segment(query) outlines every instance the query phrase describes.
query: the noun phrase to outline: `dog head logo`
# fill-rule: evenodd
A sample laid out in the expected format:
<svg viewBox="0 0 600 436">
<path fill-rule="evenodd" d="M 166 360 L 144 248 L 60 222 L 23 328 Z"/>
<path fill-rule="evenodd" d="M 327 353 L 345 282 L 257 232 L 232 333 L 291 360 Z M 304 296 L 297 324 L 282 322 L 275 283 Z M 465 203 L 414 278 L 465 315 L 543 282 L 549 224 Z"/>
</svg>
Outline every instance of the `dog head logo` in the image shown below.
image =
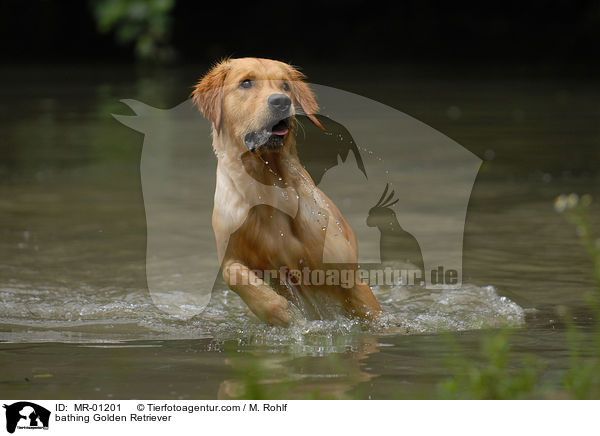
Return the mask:
<svg viewBox="0 0 600 436">
<path fill-rule="evenodd" d="M 411 246 L 410 260 L 423 270 L 426 287 L 460 286 L 462 279 L 462 244 L 467 205 L 482 160 L 438 131 L 397 110 L 361 96 L 325 86 L 310 84 L 321 108 L 317 121 L 326 128 L 323 132 L 314 122 L 304 122 L 296 132 L 296 146 L 301 162 L 320 189 L 332 199 L 354 232 L 359 244 L 359 264 L 380 264 L 395 256 L 398 247 Z M 211 226 L 217 162 L 211 143 L 211 124 L 223 122 L 214 113 L 210 123 L 203 119 L 191 99 L 169 110 L 159 110 L 133 100 L 122 100 L 135 112 L 135 116 L 113 115 L 118 121 L 144 134 L 140 168 L 147 224 L 147 270 L 148 286 L 155 304 L 165 311 L 184 317 L 194 316 L 206 307 L 220 268 L 218 248 L 223 242 L 216 241 Z M 434 275 L 440 269 L 454 272 L 452 283 L 434 280 Z M 294 201 L 282 202 L 279 208 L 287 214 L 295 215 Z M 257 146 L 261 137 L 244 137 L 245 147 Z M 282 188 L 280 197 L 294 199 L 294 194 Z M 323 262 L 343 263 L 345 259 L 327 259 Z M 227 217 L 242 222 L 246 216 Z M 275 123 L 270 130 L 280 129 Z M 380 220 L 390 218 L 387 224 Z"/>
<path fill-rule="evenodd" d="M 8 405 L 4 405 L 6 417 L 6 428 L 9 433 L 14 433 L 17 428 L 22 429 L 48 429 L 51 412 L 43 407 L 31 402 L 22 401 Z"/>
</svg>

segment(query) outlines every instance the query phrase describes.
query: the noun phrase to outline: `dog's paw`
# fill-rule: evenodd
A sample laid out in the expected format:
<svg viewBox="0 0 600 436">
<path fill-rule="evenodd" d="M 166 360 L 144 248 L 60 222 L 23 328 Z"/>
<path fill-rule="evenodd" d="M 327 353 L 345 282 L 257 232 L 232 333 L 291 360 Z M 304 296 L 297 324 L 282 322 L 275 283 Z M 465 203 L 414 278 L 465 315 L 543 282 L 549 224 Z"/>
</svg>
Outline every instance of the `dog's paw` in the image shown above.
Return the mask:
<svg viewBox="0 0 600 436">
<path fill-rule="evenodd" d="M 290 322 L 289 303 L 285 298 L 278 295 L 275 295 L 267 301 L 262 303 L 261 307 L 254 311 L 260 319 L 269 324 L 276 326 L 287 326 Z"/>
</svg>

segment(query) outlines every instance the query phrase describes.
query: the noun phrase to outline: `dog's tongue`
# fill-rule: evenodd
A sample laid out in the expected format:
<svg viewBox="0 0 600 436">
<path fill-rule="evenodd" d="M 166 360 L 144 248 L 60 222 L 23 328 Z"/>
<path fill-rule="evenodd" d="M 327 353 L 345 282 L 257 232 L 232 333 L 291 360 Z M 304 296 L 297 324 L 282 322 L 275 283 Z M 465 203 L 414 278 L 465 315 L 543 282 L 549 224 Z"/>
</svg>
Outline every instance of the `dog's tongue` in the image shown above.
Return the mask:
<svg viewBox="0 0 600 436">
<path fill-rule="evenodd" d="M 276 135 L 282 136 L 288 133 L 288 128 L 284 122 L 278 122 L 272 129 L 272 133 Z"/>
</svg>

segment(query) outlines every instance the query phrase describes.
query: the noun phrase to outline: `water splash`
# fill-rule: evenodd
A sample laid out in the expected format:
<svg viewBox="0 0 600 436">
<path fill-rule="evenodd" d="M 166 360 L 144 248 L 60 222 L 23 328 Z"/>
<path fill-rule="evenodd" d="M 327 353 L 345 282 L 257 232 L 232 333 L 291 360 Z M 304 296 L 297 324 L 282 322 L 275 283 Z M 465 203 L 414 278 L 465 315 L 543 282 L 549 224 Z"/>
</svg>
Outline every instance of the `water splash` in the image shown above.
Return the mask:
<svg viewBox="0 0 600 436">
<path fill-rule="evenodd" d="M 76 291 L 62 288 L 35 290 L 17 286 L 3 289 L 0 293 L 0 316 L 3 333 L 0 337 L 7 342 L 57 341 L 62 342 L 105 342 L 129 340 L 153 340 L 210 338 L 217 343 L 232 340 L 273 347 L 286 346 L 301 352 L 321 353 L 339 346 L 344 337 L 351 338 L 364 334 L 388 335 L 393 334 L 432 334 L 441 332 L 524 326 L 525 310 L 509 299 L 499 295 L 492 286 L 465 285 L 459 289 L 432 290 L 413 286 L 375 287 L 374 292 L 386 313 L 375 323 L 340 316 L 333 320 L 305 320 L 296 313 L 290 328 L 268 327 L 251 314 L 242 300 L 232 290 L 215 290 L 210 304 L 201 314 L 187 320 L 181 317 L 170 315 L 154 305 L 146 291 L 138 290 L 94 289 L 83 287 Z M 186 293 L 182 293 L 179 299 L 173 303 L 185 308 L 189 305 L 190 314 L 198 309 L 185 300 Z"/>
</svg>

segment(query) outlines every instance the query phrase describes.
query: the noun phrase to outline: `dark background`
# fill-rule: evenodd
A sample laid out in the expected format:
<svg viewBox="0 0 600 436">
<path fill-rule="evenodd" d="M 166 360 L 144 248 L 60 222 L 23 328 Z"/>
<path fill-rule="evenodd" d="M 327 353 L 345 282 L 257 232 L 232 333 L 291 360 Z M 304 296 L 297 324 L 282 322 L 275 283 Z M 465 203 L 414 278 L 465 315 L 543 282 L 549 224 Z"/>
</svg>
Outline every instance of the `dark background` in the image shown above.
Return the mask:
<svg viewBox="0 0 600 436">
<path fill-rule="evenodd" d="M 407 0 L 390 3 L 358 1 L 334 2 L 285 2 L 247 3 L 170 0 L 0 0 L 0 115 L 5 124 L 0 134 L 1 168 L 38 167 L 42 165 L 69 167 L 95 161 L 97 153 L 107 158 L 123 159 L 123 147 L 112 137 L 118 132 L 110 113 L 131 113 L 118 101 L 123 98 L 135 99 L 157 108 L 171 108 L 188 98 L 193 85 L 219 58 L 251 56 L 273 58 L 301 67 L 309 81 L 362 95 L 407 113 L 440 131 L 485 160 L 494 160 L 493 168 L 502 178 L 520 174 L 544 179 L 596 174 L 600 153 L 599 100 L 600 1 L 497 1 L 470 3 Z M 76 122 L 80 136 L 77 144 L 69 139 L 67 126 L 76 115 L 96 122 L 87 130 Z M 47 120 L 56 121 L 57 138 L 50 140 Z M 145 52 L 139 48 L 145 37 L 152 41 L 152 48 Z M 97 151 L 91 152 L 90 143 L 97 143 Z M 57 153 L 57 147 L 67 148 L 69 152 Z M 136 164 L 137 155 L 128 157 Z M 110 18 L 103 29 L 101 21 Z"/>
<path fill-rule="evenodd" d="M 495 64 L 533 68 L 554 68 L 560 72 L 583 71 L 598 64 L 598 48 L 600 41 L 600 3 L 596 1 L 496 1 L 472 3 L 413 0 L 383 3 L 356 1 L 340 2 L 231 2 L 177 1 L 169 15 L 172 21 L 169 39 L 177 55 L 176 63 L 207 63 L 223 56 L 239 57 L 248 55 L 275 58 L 301 65 L 313 62 L 395 63 L 443 63 L 451 65 Z M 118 44 L 112 32 L 98 33 L 91 2 L 76 0 L 59 1 L 37 0 L 3 0 L 0 12 L 1 53 L 4 62 L 97 62 L 130 63 L 135 61 L 133 44 Z"/>
</svg>

